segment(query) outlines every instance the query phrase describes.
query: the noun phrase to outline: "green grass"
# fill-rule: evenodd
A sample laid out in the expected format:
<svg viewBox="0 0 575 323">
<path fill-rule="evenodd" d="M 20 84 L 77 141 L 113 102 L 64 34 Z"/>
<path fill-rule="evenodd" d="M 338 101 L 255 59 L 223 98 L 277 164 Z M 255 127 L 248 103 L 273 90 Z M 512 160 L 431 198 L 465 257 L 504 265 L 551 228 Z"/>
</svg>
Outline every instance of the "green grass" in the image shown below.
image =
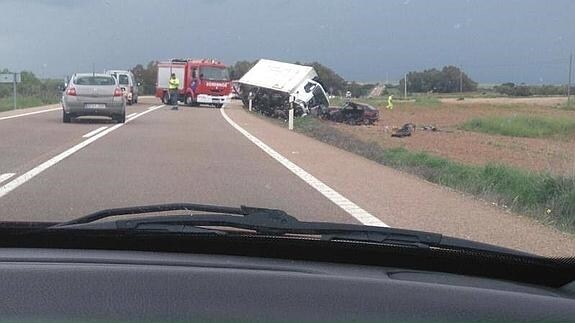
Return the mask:
<svg viewBox="0 0 575 323">
<path fill-rule="evenodd" d="M 53 98 L 48 99 L 35 97 L 23 97 L 19 96 L 17 99 L 17 109 L 26 108 L 40 106 L 49 104 L 53 104 L 59 102 L 59 99 Z M 4 111 L 13 110 L 13 101 L 12 97 L 5 97 L 0 99 L 0 112 Z"/>
<path fill-rule="evenodd" d="M 433 96 L 417 96 L 415 99 L 415 105 L 425 107 L 436 107 L 441 105 L 441 102 L 437 97 Z"/>
<path fill-rule="evenodd" d="M 515 116 L 503 117 L 494 116 L 479 118 L 473 118 L 462 125 L 461 128 L 465 130 L 515 137 L 543 138 L 552 137 L 561 137 L 566 138 L 572 135 L 575 131 L 575 120 L 560 118 L 520 115 L 513 115 Z"/>
<path fill-rule="evenodd" d="M 300 132 L 324 142 L 354 153 L 375 161 L 416 175 L 431 182 L 447 186 L 463 192 L 469 193 L 507 207 L 512 210 L 532 216 L 544 223 L 553 225 L 566 232 L 575 233 L 575 178 L 555 176 L 545 173 L 531 172 L 503 165 L 489 164 L 482 166 L 469 165 L 434 156 L 424 152 L 414 152 L 401 148 L 386 149 L 376 142 L 370 142 L 364 141 L 352 135 L 344 133 L 325 122 L 312 118 L 300 118 L 295 121 L 295 129 Z"/>
<path fill-rule="evenodd" d="M 572 111 L 575 110 L 575 98 L 572 97 L 570 101 L 569 102 L 565 102 L 561 104 L 556 105 L 555 107 L 562 110 L 568 110 Z"/>
</svg>

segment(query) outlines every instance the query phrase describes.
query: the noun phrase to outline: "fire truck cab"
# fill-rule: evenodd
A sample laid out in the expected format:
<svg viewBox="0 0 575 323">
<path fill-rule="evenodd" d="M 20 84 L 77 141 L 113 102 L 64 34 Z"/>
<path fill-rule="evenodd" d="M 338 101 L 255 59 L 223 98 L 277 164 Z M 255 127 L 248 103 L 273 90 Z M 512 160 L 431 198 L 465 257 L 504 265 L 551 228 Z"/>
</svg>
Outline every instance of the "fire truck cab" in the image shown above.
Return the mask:
<svg viewBox="0 0 575 323">
<path fill-rule="evenodd" d="M 212 105 L 219 108 L 228 102 L 232 87 L 227 68 L 222 62 L 212 59 L 172 59 L 171 61 L 158 62 L 158 75 L 156 93 L 156 97 L 161 98 L 163 103 L 168 103 L 168 82 L 171 74 L 174 73 L 180 81 L 179 96 L 179 100 L 190 106 L 196 106 L 202 104 Z"/>
</svg>

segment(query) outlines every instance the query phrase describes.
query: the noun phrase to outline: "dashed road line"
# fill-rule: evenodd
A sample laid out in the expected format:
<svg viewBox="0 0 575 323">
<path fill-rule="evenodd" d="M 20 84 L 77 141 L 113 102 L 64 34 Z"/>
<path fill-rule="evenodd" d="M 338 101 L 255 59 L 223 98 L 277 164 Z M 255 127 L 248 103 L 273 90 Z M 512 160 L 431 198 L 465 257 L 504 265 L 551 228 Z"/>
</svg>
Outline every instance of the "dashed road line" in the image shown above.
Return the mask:
<svg viewBox="0 0 575 323">
<path fill-rule="evenodd" d="M 15 173 L 5 173 L 0 175 L 0 183 L 1 183 L 9 179 L 15 175 Z"/>
<path fill-rule="evenodd" d="M 123 126 L 136 118 L 164 107 L 164 105 L 160 105 L 154 107 L 139 114 L 130 120 L 126 120 L 126 123 L 117 124 L 94 135 L 80 143 L 37 166 L 20 176 L 0 187 L 0 198 L 4 196 L 21 185 L 27 182 L 47 169 L 68 157 L 115 130 Z"/>
<path fill-rule="evenodd" d="M 223 107 L 220 111 L 225 120 L 233 127 L 237 130 L 253 143 L 281 164 L 335 204 L 337 205 L 361 223 L 365 225 L 387 227 L 389 226 L 342 195 L 285 157 L 248 132 L 228 117 Z"/>
<path fill-rule="evenodd" d="M 84 138 L 88 138 L 108 128 L 108 126 L 103 126 L 88 133 L 82 136 Z"/>
</svg>

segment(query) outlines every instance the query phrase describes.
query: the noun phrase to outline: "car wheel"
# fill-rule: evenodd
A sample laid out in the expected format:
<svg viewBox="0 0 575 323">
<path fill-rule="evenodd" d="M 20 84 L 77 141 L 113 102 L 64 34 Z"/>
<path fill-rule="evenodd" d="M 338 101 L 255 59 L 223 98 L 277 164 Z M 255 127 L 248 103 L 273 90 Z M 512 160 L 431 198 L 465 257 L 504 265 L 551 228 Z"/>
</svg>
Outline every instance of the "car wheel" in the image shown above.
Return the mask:
<svg viewBox="0 0 575 323">
<path fill-rule="evenodd" d="M 162 97 L 162 103 L 164 104 L 168 104 L 169 102 L 169 96 L 167 92 L 166 91 Z"/>
<path fill-rule="evenodd" d="M 223 104 L 215 104 L 215 107 L 219 109 L 223 107 Z"/>
<path fill-rule="evenodd" d="M 66 113 L 63 109 L 63 123 L 69 123 L 71 122 L 71 118 L 70 114 Z"/>
<path fill-rule="evenodd" d="M 125 123 L 125 112 L 121 114 L 116 116 L 114 119 L 118 122 L 116 123 Z"/>
</svg>

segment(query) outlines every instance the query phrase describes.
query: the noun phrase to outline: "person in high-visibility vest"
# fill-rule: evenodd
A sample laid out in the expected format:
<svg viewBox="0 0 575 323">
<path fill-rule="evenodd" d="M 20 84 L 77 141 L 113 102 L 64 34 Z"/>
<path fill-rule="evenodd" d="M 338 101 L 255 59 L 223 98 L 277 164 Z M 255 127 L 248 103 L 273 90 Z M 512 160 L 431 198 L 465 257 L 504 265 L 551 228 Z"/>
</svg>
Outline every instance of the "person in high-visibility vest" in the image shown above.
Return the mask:
<svg viewBox="0 0 575 323">
<path fill-rule="evenodd" d="M 178 95 L 179 81 L 175 74 L 176 73 L 172 73 L 169 82 L 169 89 L 170 99 L 172 106 L 172 110 L 178 110 Z"/>
<path fill-rule="evenodd" d="M 388 105 L 386 107 L 387 109 L 392 110 L 393 108 L 393 95 L 389 95 L 388 100 Z"/>
</svg>

